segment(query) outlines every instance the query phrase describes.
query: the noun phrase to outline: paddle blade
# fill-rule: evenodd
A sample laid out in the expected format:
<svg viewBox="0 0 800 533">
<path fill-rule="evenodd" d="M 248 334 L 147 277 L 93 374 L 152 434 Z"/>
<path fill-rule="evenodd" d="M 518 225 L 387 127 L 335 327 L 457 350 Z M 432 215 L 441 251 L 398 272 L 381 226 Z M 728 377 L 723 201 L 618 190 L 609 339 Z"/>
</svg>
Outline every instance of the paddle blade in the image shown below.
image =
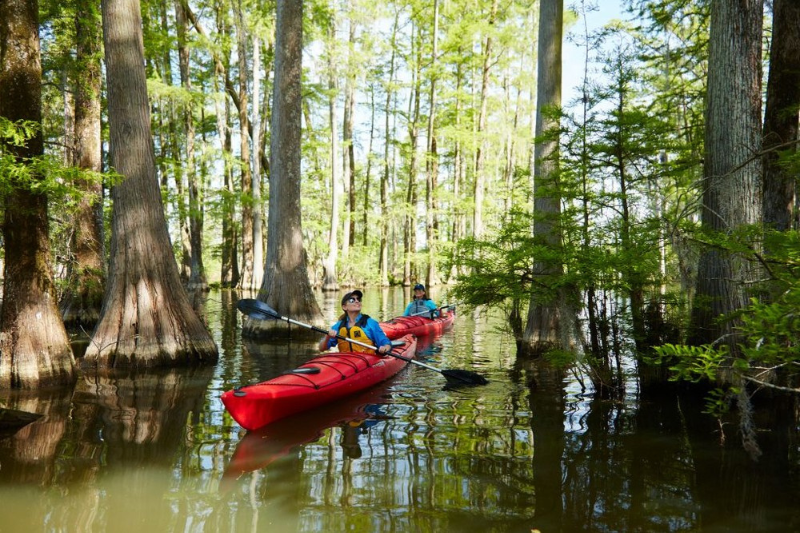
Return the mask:
<svg viewBox="0 0 800 533">
<path fill-rule="evenodd" d="M 281 318 L 280 315 L 265 303 L 255 299 L 242 299 L 237 302 L 237 309 L 250 318 L 259 319 L 277 319 Z"/>
<path fill-rule="evenodd" d="M 441 373 L 446 379 L 449 385 L 485 385 L 489 383 L 487 379 L 477 373 L 470 371 L 458 369 L 452 370 L 442 370 Z"/>
</svg>

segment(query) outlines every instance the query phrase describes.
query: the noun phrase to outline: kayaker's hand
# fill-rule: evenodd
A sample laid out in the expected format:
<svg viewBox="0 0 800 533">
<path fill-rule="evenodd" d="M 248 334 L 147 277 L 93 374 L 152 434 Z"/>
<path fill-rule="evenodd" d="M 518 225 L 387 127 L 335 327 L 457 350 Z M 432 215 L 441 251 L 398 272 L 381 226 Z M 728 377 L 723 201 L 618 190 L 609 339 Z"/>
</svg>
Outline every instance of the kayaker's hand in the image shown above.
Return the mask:
<svg viewBox="0 0 800 533">
<path fill-rule="evenodd" d="M 381 355 L 385 355 L 391 349 L 391 345 L 384 345 L 380 347 L 379 346 L 378 353 Z"/>
</svg>

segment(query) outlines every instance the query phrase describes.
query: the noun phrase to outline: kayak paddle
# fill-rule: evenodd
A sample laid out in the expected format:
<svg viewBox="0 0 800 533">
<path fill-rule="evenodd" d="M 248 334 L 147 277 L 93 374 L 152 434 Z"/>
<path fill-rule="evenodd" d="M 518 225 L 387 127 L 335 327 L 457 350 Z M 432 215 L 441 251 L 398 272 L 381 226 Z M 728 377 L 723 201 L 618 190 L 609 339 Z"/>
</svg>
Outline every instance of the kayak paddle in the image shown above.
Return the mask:
<svg viewBox="0 0 800 533">
<path fill-rule="evenodd" d="M 455 308 L 455 304 L 451 304 L 447 305 L 441 306 L 433 310 L 428 310 L 421 312 L 415 313 L 408 316 L 420 316 L 424 315 L 431 314 L 431 315 L 437 311 L 440 311 L 444 309 L 448 309 Z"/>
<path fill-rule="evenodd" d="M 265 303 L 255 299 L 240 299 L 237 304 L 237 308 L 244 314 L 253 319 L 278 319 L 328 335 L 328 330 L 294 320 L 288 317 L 282 316 Z M 431 366 L 422 362 L 399 355 L 389 351 L 387 355 L 418 365 L 437 372 L 444 376 L 449 383 L 453 385 L 459 384 L 478 385 L 488 384 L 488 380 L 479 374 L 471 371 L 455 369 L 456 370 L 441 369 Z M 337 334 L 335 338 L 375 350 L 375 347 Z"/>
</svg>

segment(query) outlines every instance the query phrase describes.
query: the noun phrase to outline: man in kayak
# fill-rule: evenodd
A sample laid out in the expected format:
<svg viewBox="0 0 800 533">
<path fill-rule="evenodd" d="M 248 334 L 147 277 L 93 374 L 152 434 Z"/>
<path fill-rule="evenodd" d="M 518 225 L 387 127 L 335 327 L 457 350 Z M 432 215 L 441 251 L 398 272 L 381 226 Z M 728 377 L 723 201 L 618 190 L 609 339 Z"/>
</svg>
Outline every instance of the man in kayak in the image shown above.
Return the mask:
<svg viewBox="0 0 800 533">
<path fill-rule="evenodd" d="M 354 290 L 344 295 L 341 301 L 343 313 L 337 322 L 333 325 L 328 333 L 319 343 L 319 351 L 325 351 L 335 346 L 339 352 L 362 352 L 373 351 L 363 346 L 337 338 L 337 336 L 346 337 L 373 346 L 377 346 L 377 353 L 383 355 L 391 350 L 391 342 L 381 328 L 376 320 L 361 312 L 363 292 L 359 290 Z"/>
<path fill-rule="evenodd" d="M 402 316 L 425 316 L 430 318 L 434 318 L 440 316 L 440 311 L 434 301 L 428 298 L 424 284 L 416 284 L 413 289 L 414 295 L 413 301 L 409 303 Z M 441 316 L 445 316 L 446 310 L 442 309 Z"/>
</svg>

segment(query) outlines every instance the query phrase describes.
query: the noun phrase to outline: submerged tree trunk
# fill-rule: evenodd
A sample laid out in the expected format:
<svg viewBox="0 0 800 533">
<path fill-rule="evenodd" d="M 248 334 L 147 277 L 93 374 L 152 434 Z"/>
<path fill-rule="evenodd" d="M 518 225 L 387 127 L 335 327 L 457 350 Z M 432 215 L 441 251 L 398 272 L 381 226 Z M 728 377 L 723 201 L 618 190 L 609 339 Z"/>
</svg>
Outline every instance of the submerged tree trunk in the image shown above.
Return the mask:
<svg viewBox="0 0 800 533">
<path fill-rule="evenodd" d="M 216 362 L 218 354 L 215 343 L 193 310 L 180 280 L 168 234 L 159 187 L 156 177 L 144 64 L 139 0 L 107 0 L 102 3 L 104 40 L 106 53 L 111 164 L 124 180 L 112 190 L 113 210 L 110 274 L 102 314 L 84 358 L 86 362 L 101 367 L 132 367 L 168 366 Z"/>
<path fill-rule="evenodd" d="M 275 73 L 271 132 L 270 189 L 268 219 L 268 243 L 264 281 L 258 297 L 282 315 L 303 322 L 318 323 L 322 316 L 309 282 L 303 241 L 301 211 L 301 131 L 302 103 L 301 95 L 303 2 L 299 0 L 279 0 L 277 4 L 275 59 Z M 248 320 L 243 329 L 243 337 L 275 336 L 276 331 L 286 331 L 289 325 L 279 321 Z M 306 335 L 319 336 L 307 330 Z M 290 332 L 297 335 L 296 328 Z"/>
<path fill-rule="evenodd" d="M 761 70 L 762 0 L 747 0 L 735 3 L 717 0 L 712 1 L 709 52 L 709 68 L 705 129 L 705 152 L 702 226 L 709 231 L 730 234 L 747 225 L 759 222 L 761 217 L 759 161 L 751 156 L 761 145 Z M 748 303 L 748 286 L 755 278 L 754 265 L 745 258 L 721 248 L 710 247 L 702 251 L 698 268 L 696 292 L 693 304 L 689 340 L 692 345 L 722 341 L 736 351 L 736 322 L 728 316 Z"/>
<path fill-rule="evenodd" d="M 56 292 L 51 272 L 47 198 L 44 194 L 32 192 L 28 186 L 11 181 L 5 185 L 11 189 L 6 193 L 3 232 L 5 263 L 2 310 L 0 314 L 0 388 L 18 388 L 31 389 L 45 386 L 71 383 L 76 379 L 74 361 L 68 337 L 57 308 Z M 38 26 L 38 1 L 29 1 L 0 1 L 0 116 L 12 122 L 30 121 L 41 127 L 41 69 Z M 43 133 L 39 130 L 21 146 L 7 143 L 0 137 L 1 151 L 14 158 L 16 164 L 30 164 L 31 159 L 44 154 Z M 34 183 L 43 178 L 33 173 Z"/>
<path fill-rule="evenodd" d="M 543 135 L 551 133 L 560 126 L 557 114 L 561 102 L 563 0 L 543 0 L 540 5 L 536 126 L 537 141 L 534 150 L 534 238 L 536 242 L 553 250 L 560 250 L 562 245 L 560 200 L 558 171 L 558 135 L 542 140 Z M 535 354 L 562 344 L 562 312 L 566 308 L 564 291 L 556 289 L 534 291 L 531 299 L 526 328 L 520 347 Z M 560 258 L 549 261 L 536 260 L 533 273 L 537 276 L 537 284 L 551 288 L 556 279 L 562 275 L 563 269 Z"/>
<path fill-rule="evenodd" d="M 68 266 L 68 286 L 59 304 L 63 320 L 67 326 L 88 326 L 93 328 L 99 318 L 105 289 L 106 275 L 103 236 L 103 188 L 99 180 L 84 180 L 77 185 L 85 194 L 80 201 L 80 206 L 75 216 L 71 245 L 73 257 Z M 77 45 L 76 58 L 78 66 L 77 86 L 75 92 L 75 151 L 73 161 L 78 168 L 94 172 L 101 172 L 101 72 L 100 55 L 102 47 L 102 33 L 99 6 L 92 2 L 81 0 L 78 5 L 79 14 L 75 17 Z"/>
</svg>

